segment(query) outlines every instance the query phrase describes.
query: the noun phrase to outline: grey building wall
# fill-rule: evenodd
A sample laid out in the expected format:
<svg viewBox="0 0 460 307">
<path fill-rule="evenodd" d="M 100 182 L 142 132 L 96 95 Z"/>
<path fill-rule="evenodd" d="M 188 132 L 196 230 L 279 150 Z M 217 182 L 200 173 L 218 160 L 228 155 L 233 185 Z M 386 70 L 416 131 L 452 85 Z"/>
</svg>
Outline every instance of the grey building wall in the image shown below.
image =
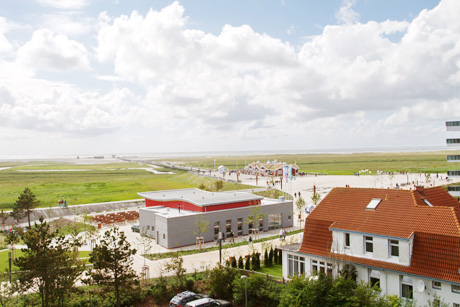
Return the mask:
<svg viewBox="0 0 460 307">
<path fill-rule="evenodd" d="M 215 222 L 220 222 L 219 231 L 226 233 L 226 221 L 231 219 L 231 228 L 236 235 L 238 235 L 238 218 L 242 218 L 243 235 L 249 235 L 249 226 L 247 222 L 248 216 L 252 214 L 251 207 L 247 207 L 208 212 L 172 217 L 166 217 L 155 212 L 155 208 L 159 207 L 140 208 L 140 224 L 141 230 L 145 227 L 150 226 L 147 235 L 156 239 L 157 243 L 167 248 L 172 248 L 195 244 L 197 235 L 193 232 L 198 232 L 195 222 L 200 215 L 209 222 L 208 232 L 202 234 L 205 242 L 207 242 L 215 240 L 214 229 Z M 261 213 L 265 215 L 263 219 L 263 231 L 267 231 L 269 226 L 268 223 L 268 215 L 282 213 L 282 218 L 281 227 L 293 227 L 293 201 L 286 201 L 270 204 L 261 205 Z M 154 230 L 151 229 L 154 225 Z"/>
</svg>

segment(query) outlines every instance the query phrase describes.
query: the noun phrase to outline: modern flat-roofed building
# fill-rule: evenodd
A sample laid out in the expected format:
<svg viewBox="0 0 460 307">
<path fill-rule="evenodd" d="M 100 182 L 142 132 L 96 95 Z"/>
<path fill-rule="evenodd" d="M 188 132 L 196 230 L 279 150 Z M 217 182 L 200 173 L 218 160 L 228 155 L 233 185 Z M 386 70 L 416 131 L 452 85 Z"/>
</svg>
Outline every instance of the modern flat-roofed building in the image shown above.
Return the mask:
<svg viewBox="0 0 460 307">
<path fill-rule="evenodd" d="M 228 238 L 232 230 L 236 236 L 247 235 L 251 232 L 259 232 L 293 226 L 293 201 L 283 199 L 271 199 L 245 192 L 232 191 L 228 192 L 210 192 L 192 188 L 193 189 L 183 189 L 137 193 L 145 199 L 146 207 L 139 209 L 140 230 L 155 239 L 157 243 L 167 248 L 172 248 L 195 244 L 198 230 L 196 225 L 197 219 L 201 218 L 209 222 L 208 232 L 201 234 L 205 243 L 216 239 L 220 231 Z M 261 219 L 248 224 L 248 217 L 254 214 L 254 206 L 260 206 Z"/>
<path fill-rule="evenodd" d="M 313 275 L 321 273 L 337 276 L 343 268 L 356 269 L 358 283 L 362 281 L 379 285 L 382 295 L 388 294 L 416 300 L 417 306 L 425 306 L 436 295 L 441 298 L 450 306 L 460 306 L 460 204 L 441 187 L 425 188 L 417 186 L 416 190 L 406 190 L 343 188 L 334 188 L 321 202 L 306 219 L 303 241 L 299 244 L 283 246 L 283 276 L 287 277 L 300 274 Z"/>
</svg>

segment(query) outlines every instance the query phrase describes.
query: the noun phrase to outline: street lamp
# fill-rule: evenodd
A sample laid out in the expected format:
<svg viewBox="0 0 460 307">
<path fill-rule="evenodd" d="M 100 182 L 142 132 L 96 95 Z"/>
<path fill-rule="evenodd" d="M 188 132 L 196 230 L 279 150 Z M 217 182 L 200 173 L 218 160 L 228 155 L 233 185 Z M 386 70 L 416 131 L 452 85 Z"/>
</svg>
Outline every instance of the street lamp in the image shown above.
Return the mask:
<svg viewBox="0 0 460 307">
<path fill-rule="evenodd" d="M 247 307 L 247 277 L 246 275 L 242 275 L 241 278 L 242 279 L 246 280 L 245 281 L 245 307 Z"/>
</svg>

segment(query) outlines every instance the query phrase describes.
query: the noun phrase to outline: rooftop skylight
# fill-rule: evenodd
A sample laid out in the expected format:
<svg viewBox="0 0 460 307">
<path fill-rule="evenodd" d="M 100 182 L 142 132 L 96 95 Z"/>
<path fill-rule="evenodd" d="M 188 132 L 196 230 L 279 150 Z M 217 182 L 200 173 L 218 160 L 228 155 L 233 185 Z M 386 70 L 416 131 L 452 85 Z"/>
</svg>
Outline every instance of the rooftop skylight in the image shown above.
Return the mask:
<svg viewBox="0 0 460 307">
<path fill-rule="evenodd" d="M 380 204 L 381 200 L 382 199 L 373 198 L 375 199 L 372 199 L 366 207 L 366 209 L 374 209 L 374 211 L 379 204 Z"/>
<path fill-rule="evenodd" d="M 428 206 L 433 207 L 433 206 L 427 199 L 423 199 L 423 200 Z"/>
</svg>

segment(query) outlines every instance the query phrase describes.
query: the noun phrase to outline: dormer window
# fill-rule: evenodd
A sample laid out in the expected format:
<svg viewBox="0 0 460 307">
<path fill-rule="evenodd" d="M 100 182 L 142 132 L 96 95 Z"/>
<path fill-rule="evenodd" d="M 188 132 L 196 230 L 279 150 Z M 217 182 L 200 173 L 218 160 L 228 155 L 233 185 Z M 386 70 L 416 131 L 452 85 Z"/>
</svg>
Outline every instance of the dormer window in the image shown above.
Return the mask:
<svg viewBox="0 0 460 307">
<path fill-rule="evenodd" d="M 399 257 L 399 241 L 397 240 L 389 240 L 389 246 L 390 256 L 393 257 Z"/>
<path fill-rule="evenodd" d="M 373 199 L 372 199 L 366 207 L 366 209 L 370 209 L 375 210 L 380 203 L 382 199 L 379 199 L 375 198 Z"/>
</svg>

